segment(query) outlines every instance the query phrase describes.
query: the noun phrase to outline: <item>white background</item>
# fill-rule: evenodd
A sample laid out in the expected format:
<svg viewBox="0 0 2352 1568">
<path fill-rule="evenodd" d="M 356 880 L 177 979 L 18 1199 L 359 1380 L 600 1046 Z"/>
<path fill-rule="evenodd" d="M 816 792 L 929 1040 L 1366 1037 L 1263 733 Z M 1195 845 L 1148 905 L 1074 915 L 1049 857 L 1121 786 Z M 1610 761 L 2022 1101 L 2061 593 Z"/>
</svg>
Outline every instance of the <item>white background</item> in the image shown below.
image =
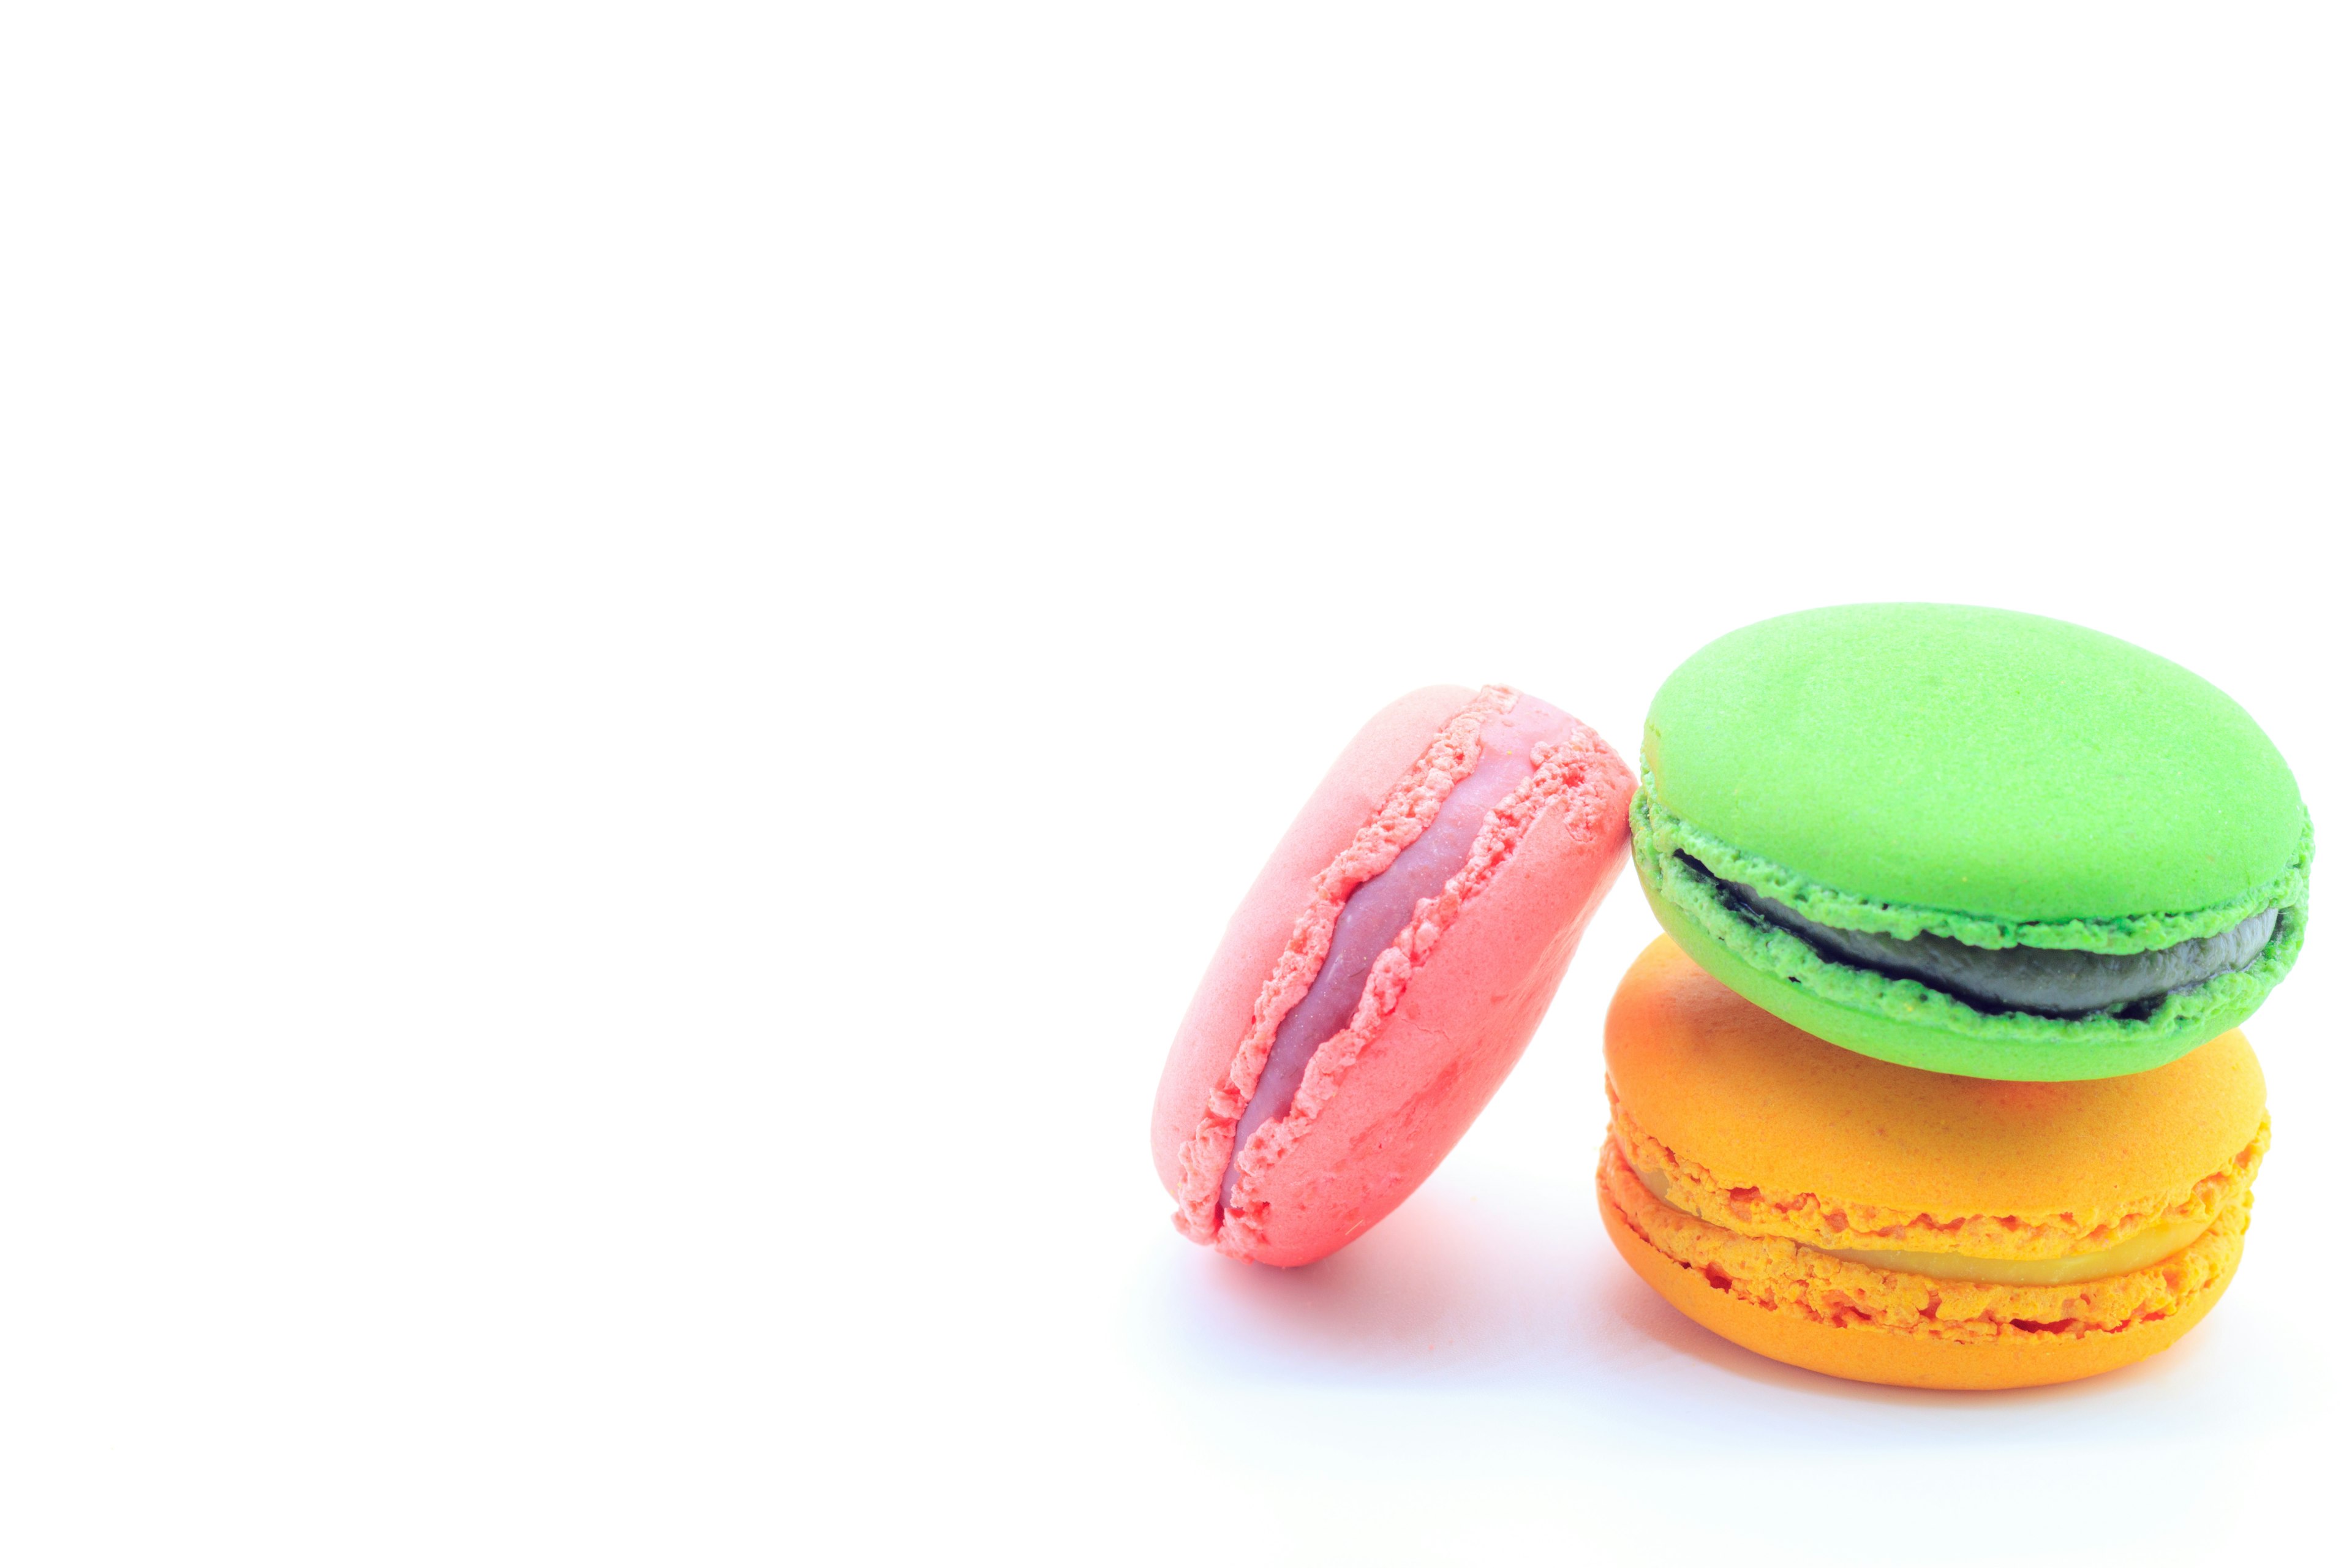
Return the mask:
<svg viewBox="0 0 2352 1568">
<path fill-rule="evenodd" d="M 2331 1552 L 2346 1453 L 2343 964 L 2332 853 L 2352 824 L 2345 726 L 2352 58 L 2340 13 L 2213 7 L 1646 7 L 1644 21 L 1477 8 L 755 6 L 12 7 L 0 47 L 0 1555 L 13 1563 L 2166 1560 Z M 1576 710 L 1630 754 L 1657 681 L 1716 634 L 1787 608 L 1886 596 L 1990 603 L 2074 618 L 2179 658 L 2242 700 L 2296 767 L 2321 837 L 2318 918 L 2299 970 L 2254 1022 L 2277 1124 L 2242 1276 L 2208 1324 L 2157 1362 L 2077 1387 L 1985 1397 L 1874 1391 L 1772 1366 L 1685 1324 L 1634 1281 L 1601 1237 L 1587 1177 L 1602 1126 L 1598 1020 L 1651 918 L 1621 883 L 1517 1077 L 1423 1192 L 1340 1258 L 1291 1274 L 1237 1267 L 1181 1242 L 1148 1163 L 1145 1116 L 1164 1047 L 1234 900 L 1332 753 L 1368 713 L 1412 685 L 1507 679 Z"/>
</svg>

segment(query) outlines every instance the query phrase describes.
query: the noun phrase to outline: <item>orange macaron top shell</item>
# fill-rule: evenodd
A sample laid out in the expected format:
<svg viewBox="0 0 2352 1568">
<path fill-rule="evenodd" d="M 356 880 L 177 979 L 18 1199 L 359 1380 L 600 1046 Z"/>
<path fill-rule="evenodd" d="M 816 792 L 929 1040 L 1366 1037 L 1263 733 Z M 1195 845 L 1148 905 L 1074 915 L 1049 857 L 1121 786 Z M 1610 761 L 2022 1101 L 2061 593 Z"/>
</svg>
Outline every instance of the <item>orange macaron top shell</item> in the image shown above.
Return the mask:
<svg viewBox="0 0 2352 1568">
<path fill-rule="evenodd" d="M 2263 1118 L 2266 1089 L 2244 1036 L 2234 1030 L 2163 1068 L 2122 1078 L 2044 1083 L 1974 1079 L 1906 1068 L 1829 1045 L 1748 1003 L 1661 937 L 1636 962 L 1614 998 L 1605 1030 L 1609 1078 L 1623 1110 L 1664 1145 L 1736 1185 L 1782 1194 L 1821 1194 L 1844 1219 L 1830 1245 L 1864 1246 L 1870 1220 L 1910 1226 L 1885 1245 L 1936 1248 L 1938 1237 L 1921 1234 L 1916 1216 L 1993 1217 L 1993 1230 L 1962 1251 L 2031 1255 L 2117 1242 L 2239 1155 L 2254 1139 Z M 2021 1231 L 2071 1246 L 2021 1247 Z"/>
<path fill-rule="evenodd" d="M 1602 1216 L 1626 1260 L 1687 1315 L 1752 1350 L 1836 1375 L 1923 1386 L 1996 1387 L 2062 1381 L 2111 1369 L 2164 1348 L 2207 1312 L 2234 1273 L 2268 1128 L 2262 1072 L 2243 1036 L 2233 1029 L 2164 1067 L 2125 1078 L 2041 1083 L 1961 1078 L 1896 1066 L 1832 1046 L 1762 1011 L 1661 938 L 1627 972 L 1605 1028 L 1612 1123 L 1598 1177 Z"/>
</svg>

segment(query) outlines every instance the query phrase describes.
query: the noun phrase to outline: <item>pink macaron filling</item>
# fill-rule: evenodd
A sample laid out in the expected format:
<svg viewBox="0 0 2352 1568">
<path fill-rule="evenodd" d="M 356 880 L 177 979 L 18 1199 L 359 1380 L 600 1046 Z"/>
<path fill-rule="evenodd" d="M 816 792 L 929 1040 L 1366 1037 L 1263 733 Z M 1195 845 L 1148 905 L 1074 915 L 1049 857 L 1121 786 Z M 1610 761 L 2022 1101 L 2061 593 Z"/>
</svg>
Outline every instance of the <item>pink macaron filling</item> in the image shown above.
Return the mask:
<svg viewBox="0 0 2352 1568">
<path fill-rule="evenodd" d="M 1537 745 L 1564 740 L 1577 725 L 1570 715 L 1522 693 L 1507 712 L 1490 714 L 1480 729 L 1476 764 L 1446 795 L 1434 819 L 1380 873 L 1354 888 L 1338 915 L 1328 951 L 1308 989 L 1280 1023 L 1249 1100 L 1236 1125 L 1221 1191 L 1221 1206 L 1231 1207 L 1239 1173 L 1239 1154 L 1263 1123 L 1287 1115 L 1318 1048 L 1355 1020 L 1374 963 L 1412 923 L 1423 900 L 1435 899 L 1464 868 L 1492 811 L 1533 776 Z"/>
</svg>

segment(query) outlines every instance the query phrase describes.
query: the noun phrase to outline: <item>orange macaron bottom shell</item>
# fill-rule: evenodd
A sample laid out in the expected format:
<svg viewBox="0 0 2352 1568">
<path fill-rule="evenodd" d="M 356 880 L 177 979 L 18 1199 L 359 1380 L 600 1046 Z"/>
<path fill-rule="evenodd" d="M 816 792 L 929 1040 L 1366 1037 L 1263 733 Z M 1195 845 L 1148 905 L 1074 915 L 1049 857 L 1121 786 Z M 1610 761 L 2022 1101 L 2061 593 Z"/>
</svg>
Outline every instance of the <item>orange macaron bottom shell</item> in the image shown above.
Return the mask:
<svg viewBox="0 0 2352 1568">
<path fill-rule="evenodd" d="M 2242 1194 L 2196 1243 L 2159 1265 L 2084 1287 L 2010 1287 L 1970 1284 L 1869 1268 L 1795 1243 L 1744 1237 L 1673 1210 L 1651 1194 L 1612 1142 L 1603 1148 L 1598 1185 L 1603 1224 L 1618 1251 L 1641 1278 L 1688 1319 L 1747 1349 L 1788 1364 L 1850 1380 L 1924 1388 L 1998 1390 L 2074 1381 L 2134 1363 L 2170 1346 L 2204 1317 L 2230 1284 L 2241 1257 L 2252 1195 Z"/>
<path fill-rule="evenodd" d="M 1846 1051 L 1803 1032 L 1733 992 L 1663 937 L 1633 962 L 1611 1005 L 1605 1036 L 1611 1124 L 1597 1173 L 1598 1205 L 1615 1247 L 1639 1275 L 1688 1318 L 1748 1349 L 1790 1364 L 1854 1380 L 1928 1388 L 1991 1389 L 2067 1382 L 2112 1370 L 2167 1349 L 2210 1311 L 2235 1274 L 2270 1130 L 2262 1070 L 2243 1036 L 2233 1029 L 2158 1069 L 2103 1079 L 2025 1084 L 1931 1073 Z"/>
</svg>

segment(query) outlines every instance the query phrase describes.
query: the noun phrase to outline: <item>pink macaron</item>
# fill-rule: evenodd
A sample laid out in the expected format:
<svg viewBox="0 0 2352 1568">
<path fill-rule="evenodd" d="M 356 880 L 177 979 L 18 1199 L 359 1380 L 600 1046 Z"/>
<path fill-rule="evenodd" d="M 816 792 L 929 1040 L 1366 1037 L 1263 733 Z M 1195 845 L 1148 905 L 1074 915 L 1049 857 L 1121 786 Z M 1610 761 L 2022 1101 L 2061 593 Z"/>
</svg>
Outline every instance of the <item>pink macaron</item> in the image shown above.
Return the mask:
<svg viewBox="0 0 2352 1568">
<path fill-rule="evenodd" d="M 1560 981 L 1584 925 L 1625 862 L 1633 775 L 1598 733 L 1561 710 L 1507 687 L 1423 689 L 1394 701 L 1360 731 L 1294 822 L 1234 915 L 1173 1043 L 1153 1110 L 1152 1152 L 1184 1235 L 1234 1258 L 1288 1266 L 1327 1257 L 1390 1213 L 1420 1185 L 1465 1132 L 1519 1058 Z"/>
</svg>

